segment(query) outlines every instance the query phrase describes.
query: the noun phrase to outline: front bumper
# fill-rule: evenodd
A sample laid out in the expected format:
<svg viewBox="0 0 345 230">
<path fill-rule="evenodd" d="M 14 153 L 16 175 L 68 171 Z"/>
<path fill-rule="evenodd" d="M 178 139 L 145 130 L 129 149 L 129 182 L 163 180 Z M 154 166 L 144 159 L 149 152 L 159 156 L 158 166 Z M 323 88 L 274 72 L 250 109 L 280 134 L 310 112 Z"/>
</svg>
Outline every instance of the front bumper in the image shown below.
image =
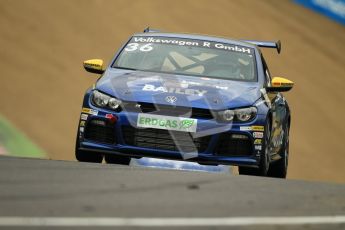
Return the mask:
<svg viewBox="0 0 345 230">
<path fill-rule="evenodd" d="M 88 151 L 101 152 L 107 154 L 123 155 L 137 158 L 148 157 L 196 162 L 200 164 L 250 166 L 257 167 L 260 161 L 260 154 L 262 150 L 261 144 L 262 140 L 253 137 L 254 133 L 263 133 L 263 128 L 266 117 L 263 115 L 259 115 L 252 121 L 248 123 L 236 124 L 222 124 L 213 119 L 198 119 L 197 133 L 192 134 L 172 131 L 153 129 L 143 129 L 137 127 L 138 112 L 123 112 L 116 113 L 94 107 L 90 104 L 88 108 L 83 108 L 79 126 L 79 149 Z"/>
</svg>

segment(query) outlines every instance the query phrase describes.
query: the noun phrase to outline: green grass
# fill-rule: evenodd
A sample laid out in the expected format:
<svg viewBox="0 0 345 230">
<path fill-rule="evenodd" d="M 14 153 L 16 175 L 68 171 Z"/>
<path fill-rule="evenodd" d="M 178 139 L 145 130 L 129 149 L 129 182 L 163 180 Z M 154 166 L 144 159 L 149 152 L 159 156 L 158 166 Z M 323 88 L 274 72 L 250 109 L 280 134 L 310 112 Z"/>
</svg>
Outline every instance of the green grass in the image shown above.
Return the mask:
<svg viewBox="0 0 345 230">
<path fill-rule="evenodd" d="M 8 121 L 0 115 L 0 146 L 4 147 L 7 153 L 7 155 L 14 156 L 27 157 L 44 158 L 47 156 L 45 152 L 30 140 L 25 134 L 21 132 L 17 129 Z"/>
</svg>

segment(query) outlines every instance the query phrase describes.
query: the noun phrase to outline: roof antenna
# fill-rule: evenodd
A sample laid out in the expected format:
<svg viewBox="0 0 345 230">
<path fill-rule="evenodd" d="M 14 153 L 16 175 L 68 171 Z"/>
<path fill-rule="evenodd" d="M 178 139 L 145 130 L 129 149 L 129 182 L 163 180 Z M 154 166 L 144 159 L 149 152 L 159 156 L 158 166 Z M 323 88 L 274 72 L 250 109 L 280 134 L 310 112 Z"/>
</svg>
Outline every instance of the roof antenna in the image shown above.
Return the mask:
<svg viewBox="0 0 345 230">
<path fill-rule="evenodd" d="M 160 31 L 156 29 L 152 29 L 149 27 L 148 27 L 142 32 L 146 33 L 159 32 L 160 32 Z"/>
<path fill-rule="evenodd" d="M 150 27 L 147 27 L 146 30 L 145 28 L 143 32 L 146 33 L 150 32 Z"/>
</svg>

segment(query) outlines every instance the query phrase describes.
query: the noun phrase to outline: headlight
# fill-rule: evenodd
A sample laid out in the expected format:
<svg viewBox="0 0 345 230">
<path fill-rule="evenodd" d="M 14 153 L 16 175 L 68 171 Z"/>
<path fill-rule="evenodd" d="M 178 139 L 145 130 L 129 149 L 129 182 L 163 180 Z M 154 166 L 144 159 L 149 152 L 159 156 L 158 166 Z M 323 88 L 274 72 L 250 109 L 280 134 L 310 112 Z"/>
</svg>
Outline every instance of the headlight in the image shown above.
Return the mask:
<svg viewBox="0 0 345 230">
<path fill-rule="evenodd" d="M 255 117 L 257 113 L 257 109 L 255 107 L 251 107 L 249 108 L 239 109 L 235 110 L 236 117 L 238 121 L 243 122 L 245 122 L 250 120 Z"/>
<path fill-rule="evenodd" d="M 234 112 L 233 110 L 227 110 L 219 112 L 220 118 L 224 121 L 229 122 L 233 120 L 234 118 L 235 113 Z"/>
<path fill-rule="evenodd" d="M 99 107 L 107 107 L 111 109 L 115 110 L 119 108 L 122 102 L 121 100 L 111 97 L 96 90 L 95 89 L 92 93 L 92 103 Z"/>
<path fill-rule="evenodd" d="M 237 109 L 233 110 L 229 110 L 219 111 L 218 114 L 218 120 L 220 120 L 222 122 L 233 122 L 231 121 L 238 122 L 246 122 L 253 119 L 256 115 L 257 114 L 257 110 L 256 107 L 248 107 L 250 108 Z"/>
<path fill-rule="evenodd" d="M 92 99 L 95 105 L 96 105 L 100 107 L 104 107 L 108 104 L 110 97 L 102 93 L 99 93 L 101 92 L 95 90 L 92 95 Z"/>
<path fill-rule="evenodd" d="M 109 107 L 114 110 L 118 109 L 122 102 L 122 101 L 115 98 L 110 98 L 108 104 Z"/>
</svg>

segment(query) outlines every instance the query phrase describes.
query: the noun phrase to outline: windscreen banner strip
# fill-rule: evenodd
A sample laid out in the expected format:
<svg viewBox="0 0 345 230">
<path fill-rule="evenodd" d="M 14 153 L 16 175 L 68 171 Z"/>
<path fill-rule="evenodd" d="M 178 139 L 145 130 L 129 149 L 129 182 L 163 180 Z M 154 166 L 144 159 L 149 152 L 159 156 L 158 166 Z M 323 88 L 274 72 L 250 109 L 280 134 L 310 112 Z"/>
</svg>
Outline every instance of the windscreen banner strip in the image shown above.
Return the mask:
<svg viewBox="0 0 345 230">
<path fill-rule="evenodd" d="M 198 40 L 182 39 L 175 38 L 161 37 L 140 37 L 136 36 L 132 38 L 131 42 L 140 43 L 166 44 L 171 45 L 199 47 L 214 49 L 218 49 L 227 51 L 238 52 L 248 54 L 253 54 L 253 49 L 251 48 L 238 45 L 223 43 L 207 41 Z"/>
</svg>

